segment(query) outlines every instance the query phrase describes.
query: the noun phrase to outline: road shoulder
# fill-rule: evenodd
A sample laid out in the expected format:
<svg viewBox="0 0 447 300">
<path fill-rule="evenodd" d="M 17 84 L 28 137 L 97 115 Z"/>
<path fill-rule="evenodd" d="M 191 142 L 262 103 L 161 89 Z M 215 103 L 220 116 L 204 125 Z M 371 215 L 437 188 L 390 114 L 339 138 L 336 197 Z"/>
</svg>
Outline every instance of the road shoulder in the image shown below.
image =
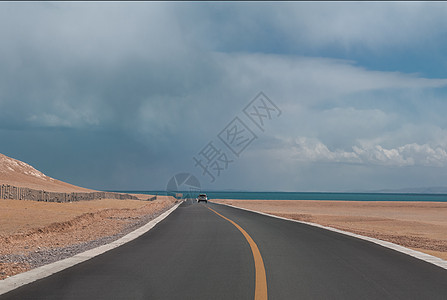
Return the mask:
<svg viewBox="0 0 447 300">
<path fill-rule="evenodd" d="M 183 203 L 180 202 L 162 214 L 141 227 L 137 229 L 117 240 L 108 244 L 80 253 L 72 257 L 49 264 L 5 279 L 0 282 L 0 295 L 8 292 L 26 284 L 33 282 L 39 279 L 44 278 L 58 272 L 90 259 L 129 242 L 137 238 L 151 229 L 157 224 L 163 220 Z"/>
<path fill-rule="evenodd" d="M 234 208 L 251 212 L 263 215 L 270 217 L 284 220 L 308 225 L 324 229 L 342 234 L 364 240 L 371 242 L 390 249 L 409 255 L 423 261 L 430 263 L 447 270 L 447 261 L 437 257 L 421 252 L 404 247 L 393 243 L 362 235 L 326 226 L 321 225 L 316 223 L 309 222 L 296 220 L 278 216 L 254 210 L 243 208 L 228 204 L 214 202 L 210 201 L 214 204 L 223 205 Z"/>
</svg>

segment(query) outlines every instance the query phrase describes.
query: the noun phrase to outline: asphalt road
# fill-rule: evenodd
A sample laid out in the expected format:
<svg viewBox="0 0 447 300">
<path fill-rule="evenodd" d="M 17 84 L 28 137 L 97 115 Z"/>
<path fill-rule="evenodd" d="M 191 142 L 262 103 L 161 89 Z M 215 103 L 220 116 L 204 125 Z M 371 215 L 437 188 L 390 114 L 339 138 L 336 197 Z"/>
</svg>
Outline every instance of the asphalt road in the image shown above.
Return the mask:
<svg viewBox="0 0 447 300">
<path fill-rule="evenodd" d="M 311 226 L 278 219 L 214 204 L 197 204 L 185 203 L 154 228 L 136 240 L 75 266 L 2 295 L 0 299 L 212 299 L 255 299 L 255 265 L 251 248 L 241 231 L 231 223 L 207 208 L 207 206 L 236 223 L 248 233 L 259 249 L 264 263 L 269 299 L 447 299 L 447 270 L 369 242 Z"/>
</svg>

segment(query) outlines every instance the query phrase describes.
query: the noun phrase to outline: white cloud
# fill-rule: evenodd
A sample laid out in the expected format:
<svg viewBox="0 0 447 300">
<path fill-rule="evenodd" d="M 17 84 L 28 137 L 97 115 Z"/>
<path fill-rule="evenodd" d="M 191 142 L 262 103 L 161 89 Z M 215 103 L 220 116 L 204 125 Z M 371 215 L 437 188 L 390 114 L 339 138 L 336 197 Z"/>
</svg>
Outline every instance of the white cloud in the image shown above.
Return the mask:
<svg viewBox="0 0 447 300">
<path fill-rule="evenodd" d="M 351 61 L 312 57 L 285 55 L 251 54 L 225 54 L 221 53 L 215 55 L 215 59 L 223 70 L 224 76 L 222 83 L 227 90 L 235 91 L 240 95 L 251 96 L 256 90 L 261 90 L 282 102 L 287 112 L 293 114 L 305 107 L 313 107 L 323 104 L 327 104 L 331 107 L 345 105 L 347 97 L 356 97 L 355 101 L 361 103 L 381 101 L 374 93 L 379 92 L 386 92 L 386 96 L 391 95 L 391 102 L 404 99 L 416 94 L 421 98 L 425 97 L 428 90 L 447 86 L 447 79 L 435 79 L 425 78 L 415 74 L 410 74 L 399 72 L 373 71 L 357 65 Z"/>
<path fill-rule="evenodd" d="M 370 145 L 357 145 L 352 147 L 352 151 L 335 150 L 331 150 L 319 140 L 305 137 L 301 137 L 296 139 L 286 141 L 286 149 L 280 150 L 283 156 L 287 153 L 294 161 L 313 162 L 325 162 L 348 163 L 353 163 L 371 165 L 398 166 L 429 166 L 440 167 L 447 166 L 447 152 L 445 148 L 439 145 L 434 146 L 427 144 L 422 144 L 412 143 L 393 148 L 386 149 L 380 145 L 368 146 Z"/>
<path fill-rule="evenodd" d="M 94 126 L 99 124 L 99 121 L 96 115 L 98 113 L 91 109 L 92 108 L 84 107 L 79 109 L 75 109 L 71 107 L 66 103 L 57 103 L 47 112 L 35 113 L 26 118 L 26 122 L 27 121 L 34 126 L 45 127 L 60 127 L 77 128 L 89 126 Z"/>
<path fill-rule="evenodd" d="M 323 162 L 360 162 L 358 155 L 353 152 L 348 152 L 340 150 L 331 151 L 328 147 L 316 139 L 301 137 L 296 139 L 292 142 L 291 149 L 293 154 L 293 158 L 297 160 L 312 162 L 322 161 Z"/>
</svg>

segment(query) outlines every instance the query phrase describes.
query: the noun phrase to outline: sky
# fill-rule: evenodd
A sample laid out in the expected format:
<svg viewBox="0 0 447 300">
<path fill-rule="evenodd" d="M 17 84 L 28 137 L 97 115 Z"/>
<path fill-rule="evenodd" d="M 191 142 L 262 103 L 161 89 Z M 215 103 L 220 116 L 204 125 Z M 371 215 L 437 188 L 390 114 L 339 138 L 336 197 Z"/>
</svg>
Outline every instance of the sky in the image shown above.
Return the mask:
<svg viewBox="0 0 447 300">
<path fill-rule="evenodd" d="M 270 191 L 361 191 L 412 187 L 447 186 L 447 51 L 447 3 L 393 2 L 299 2 L 187 3 L 61 2 L 23 3 L 1 2 L 0 10 L 0 153 L 26 162 L 52 177 L 88 188 L 110 190 L 164 190 L 171 177 L 185 172 L 196 177 L 203 189 Z"/>
</svg>

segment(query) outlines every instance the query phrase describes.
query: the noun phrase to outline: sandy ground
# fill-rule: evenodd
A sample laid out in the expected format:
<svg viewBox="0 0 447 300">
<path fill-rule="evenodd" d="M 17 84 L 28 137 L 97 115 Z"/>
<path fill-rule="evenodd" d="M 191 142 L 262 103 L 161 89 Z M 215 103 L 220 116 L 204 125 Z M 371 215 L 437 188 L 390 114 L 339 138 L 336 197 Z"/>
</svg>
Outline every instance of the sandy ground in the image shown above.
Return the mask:
<svg viewBox="0 0 447 300">
<path fill-rule="evenodd" d="M 133 194 L 141 200 L 104 199 L 91 201 L 83 201 L 68 203 L 59 203 L 17 200 L 8 200 L 0 199 L 0 279 L 20 273 L 41 265 L 64 258 L 111 241 L 142 225 L 173 206 L 176 200 L 171 197 L 160 196 L 154 201 L 145 201 L 152 195 Z M 0 154 L 0 184 L 7 184 L 15 186 L 55 192 L 92 192 L 92 190 L 77 186 L 49 177 L 28 164 L 10 157 Z"/>
<path fill-rule="evenodd" d="M 43 249 L 51 249 L 64 247 L 114 235 L 131 226 L 143 218 L 159 214 L 172 206 L 176 200 L 169 197 L 158 196 L 156 201 L 125 200 L 107 199 L 66 203 L 54 203 L 18 200 L 0 200 L 0 256 L 11 255 L 20 255 L 25 256 Z M 0 260 L 0 279 L 28 270 L 32 267 L 26 263 L 11 263 Z M 147 199 L 149 195 L 139 195 L 141 199 Z"/>
<path fill-rule="evenodd" d="M 366 202 L 344 201 L 265 200 L 213 200 L 213 202 L 224 203 L 293 219 L 316 223 L 351 232 L 388 241 L 439 257 L 447 261 L 447 203 L 443 202 Z"/>
</svg>

